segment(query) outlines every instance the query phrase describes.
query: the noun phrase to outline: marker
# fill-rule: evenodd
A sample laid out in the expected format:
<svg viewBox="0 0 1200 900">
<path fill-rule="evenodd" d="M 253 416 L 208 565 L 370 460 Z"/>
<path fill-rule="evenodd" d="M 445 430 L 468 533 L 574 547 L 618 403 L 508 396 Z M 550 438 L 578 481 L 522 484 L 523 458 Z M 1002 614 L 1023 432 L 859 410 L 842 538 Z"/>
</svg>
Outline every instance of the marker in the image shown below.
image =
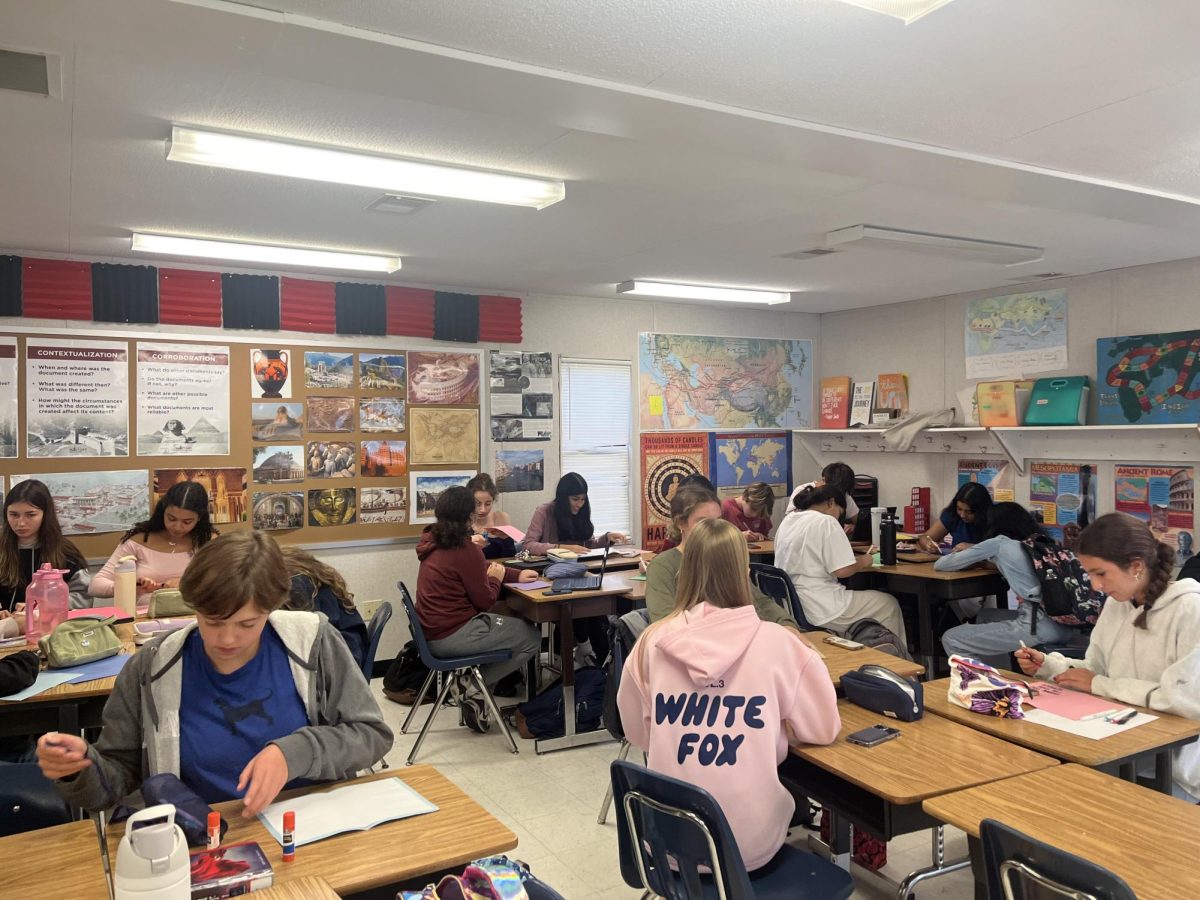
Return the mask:
<svg viewBox="0 0 1200 900">
<path fill-rule="evenodd" d="M 294 841 L 295 821 L 295 813 L 292 811 L 287 811 L 283 813 L 282 858 L 283 862 L 292 862 L 295 858 L 295 845 Z"/>
<path fill-rule="evenodd" d="M 1110 724 L 1119 725 L 1125 724 L 1132 720 L 1137 714 L 1137 710 L 1131 709 L 1126 712 L 1118 716 L 1108 719 Z"/>
<path fill-rule="evenodd" d="M 1107 719 L 1108 717 L 1116 715 L 1120 713 L 1119 709 L 1114 708 L 1081 717 L 1080 721 L 1083 721 L 1099 719 Z"/>
<path fill-rule="evenodd" d="M 219 812 L 214 811 L 210 811 L 207 818 L 207 850 L 214 850 L 219 848 L 221 839 L 221 817 Z"/>
</svg>

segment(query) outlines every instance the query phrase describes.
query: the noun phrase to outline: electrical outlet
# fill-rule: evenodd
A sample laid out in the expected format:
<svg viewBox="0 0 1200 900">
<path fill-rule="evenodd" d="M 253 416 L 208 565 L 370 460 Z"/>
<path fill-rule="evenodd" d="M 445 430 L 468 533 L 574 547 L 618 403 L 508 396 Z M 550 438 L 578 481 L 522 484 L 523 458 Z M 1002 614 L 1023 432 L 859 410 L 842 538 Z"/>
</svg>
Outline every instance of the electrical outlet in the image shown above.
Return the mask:
<svg viewBox="0 0 1200 900">
<path fill-rule="evenodd" d="M 357 603 L 360 614 L 365 622 L 369 622 L 377 609 L 384 601 L 380 599 L 364 601 Z"/>
</svg>

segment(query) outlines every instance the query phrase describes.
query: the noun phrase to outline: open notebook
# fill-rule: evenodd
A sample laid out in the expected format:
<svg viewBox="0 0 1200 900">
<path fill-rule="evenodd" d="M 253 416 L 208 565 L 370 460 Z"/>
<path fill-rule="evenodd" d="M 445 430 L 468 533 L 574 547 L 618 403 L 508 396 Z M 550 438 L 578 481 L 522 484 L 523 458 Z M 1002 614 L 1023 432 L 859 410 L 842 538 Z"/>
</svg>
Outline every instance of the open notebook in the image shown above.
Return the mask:
<svg viewBox="0 0 1200 900">
<path fill-rule="evenodd" d="M 366 830 L 385 822 L 437 811 L 438 807 L 423 797 L 398 777 L 349 785 L 330 791 L 309 794 L 270 805 L 258 817 L 276 841 L 282 845 L 282 821 L 285 811 L 295 812 L 295 845 L 300 846 L 350 831 Z"/>
</svg>

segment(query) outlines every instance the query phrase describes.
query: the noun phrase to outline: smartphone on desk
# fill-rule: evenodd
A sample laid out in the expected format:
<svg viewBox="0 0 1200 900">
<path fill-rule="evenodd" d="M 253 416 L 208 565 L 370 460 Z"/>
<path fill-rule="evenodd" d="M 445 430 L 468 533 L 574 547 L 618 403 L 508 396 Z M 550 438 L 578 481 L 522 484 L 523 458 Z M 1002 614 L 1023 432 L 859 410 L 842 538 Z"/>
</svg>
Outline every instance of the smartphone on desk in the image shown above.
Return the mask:
<svg viewBox="0 0 1200 900">
<path fill-rule="evenodd" d="M 877 724 L 870 727 L 848 735 L 846 740 L 851 743 L 866 747 L 872 747 L 900 736 L 901 730 L 881 724 Z"/>
</svg>

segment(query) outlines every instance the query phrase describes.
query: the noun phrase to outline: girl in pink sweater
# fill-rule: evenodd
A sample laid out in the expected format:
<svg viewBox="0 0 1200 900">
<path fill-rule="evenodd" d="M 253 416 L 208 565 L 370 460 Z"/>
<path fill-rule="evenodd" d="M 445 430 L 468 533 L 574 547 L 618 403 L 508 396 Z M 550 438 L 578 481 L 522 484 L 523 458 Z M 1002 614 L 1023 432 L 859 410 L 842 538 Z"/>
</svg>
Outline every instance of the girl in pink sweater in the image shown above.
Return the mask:
<svg viewBox="0 0 1200 900">
<path fill-rule="evenodd" d="M 781 626 L 760 620 L 753 606 L 747 575 L 749 564 L 747 543 L 735 526 L 718 518 L 698 522 L 690 532 L 679 575 L 676 611 L 645 631 L 627 662 L 617 697 L 622 723 L 628 741 L 647 752 L 649 768 L 703 787 L 714 796 L 726 815 L 748 870 L 765 866 L 783 846 L 795 801 L 779 781 L 777 769 L 787 755 L 788 743 L 829 744 L 837 737 L 841 725 L 832 680 L 819 655 Z"/>
</svg>

